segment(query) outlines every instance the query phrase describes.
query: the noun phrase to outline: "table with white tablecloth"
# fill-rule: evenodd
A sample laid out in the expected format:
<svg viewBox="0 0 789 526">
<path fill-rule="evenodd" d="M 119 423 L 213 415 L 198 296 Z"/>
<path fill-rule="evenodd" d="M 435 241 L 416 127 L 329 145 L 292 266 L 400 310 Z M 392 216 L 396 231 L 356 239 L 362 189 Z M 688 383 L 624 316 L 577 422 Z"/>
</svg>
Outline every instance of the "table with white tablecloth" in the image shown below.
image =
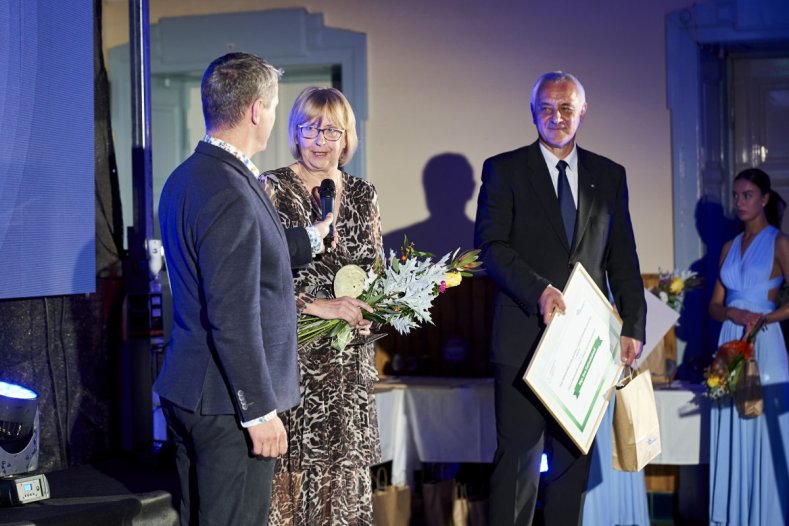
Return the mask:
<svg viewBox="0 0 789 526">
<path fill-rule="evenodd" d="M 673 383 L 655 388 L 655 396 L 661 435 L 662 452 L 651 464 L 684 465 L 709 464 L 709 432 L 710 400 L 705 395 L 704 385 L 679 382 Z"/>
<path fill-rule="evenodd" d="M 382 455 L 382 461 L 392 461 L 392 478 L 395 483 L 404 483 L 421 462 L 454 462 L 491 463 L 496 445 L 493 380 L 489 378 L 456 378 L 400 377 L 381 380 L 376 387 Z M 655 390 L 656 402 L 661 429 L 662 454 L 652 463 L 685 465 L 708 463 L 708 449 L 709 404 L 701 385 L 676 383 Z"/>
<path fill-rule="evenodd" d="M 492 379 L 411 377 L 407 378 L 391 378 L 379 383 L 375 393 L 378 406 L 382 456 L 382 461 L 392 461 L 392 478 L 395 483 L 404 483 L 414 469 L 418 469 L 421 462 L 440 463 L 491 463 L 496 445 L 495 420 Z"/>
</svg>

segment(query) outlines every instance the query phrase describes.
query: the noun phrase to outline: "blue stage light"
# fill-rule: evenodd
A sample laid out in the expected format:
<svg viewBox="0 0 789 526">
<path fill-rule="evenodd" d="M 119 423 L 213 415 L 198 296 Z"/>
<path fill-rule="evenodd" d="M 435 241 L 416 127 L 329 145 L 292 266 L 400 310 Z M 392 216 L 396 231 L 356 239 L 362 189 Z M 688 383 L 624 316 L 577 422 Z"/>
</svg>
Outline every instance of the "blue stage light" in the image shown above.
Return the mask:
<svg viewBox="0 0 789 526">
<path fill-rule="evenodd" d="M 27 473 L 38 468 L 39 438 L 39 419 L 38 396 L 34 391 L 19 385 L 0 381 L 0 477 Z"/>
<path fill-rule="evenodd" d="M 547 456 L 544 452 L 541 457 L 540 469 L 540 473 L 544 473 L 548 471 L 549 470 L 549 466 Z"/>
<path fill-rule="evenodd" d="M 5 396 L 11 398 L 27 400 L 31 399 L 35 399 L 39 396 L 34 391 L 16 384 L 0 381 L 0 396 Z"/>
</svg>

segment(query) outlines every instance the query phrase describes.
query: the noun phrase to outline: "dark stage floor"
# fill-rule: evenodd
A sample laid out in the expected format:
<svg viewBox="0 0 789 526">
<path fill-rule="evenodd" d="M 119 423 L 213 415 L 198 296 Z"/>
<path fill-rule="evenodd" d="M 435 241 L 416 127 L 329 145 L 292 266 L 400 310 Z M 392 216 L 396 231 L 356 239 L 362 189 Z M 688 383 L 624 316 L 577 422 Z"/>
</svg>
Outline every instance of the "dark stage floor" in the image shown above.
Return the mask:
<svg viewBox="0 0 789 526">
<path fill-rule="evenodd" d="M 173 462 L 164 459 L 134 458 L 126 456 L 113 458 L 97 464 L 80 466 L 47 474 L 51 492 L 51 499 L 16 507 L 0 508 L 0 526 L 177 526 L 178 514 L 173 505 L 178 491 L 178 481 Z M 676 505 L 672 494 L 655 494 L 649 493 L 650 513 L 653 526 L 665 526 L 699 524 L 695 522 L 677 521 L 673 509 Z M 484 498 L 490 469 L 488 465 L 463 465 L 456 477 L 468 486 L 470 498 Z M 421 495 L 421 484 L 417 482 L 412 490 L 412 505 L 411 526 L 431 526 L 426 516 Z M 542 524 L 539 509 L 535 521 L 536 526 Z M 425 475 L 420 473 L 417 480 Z"/>
<path fill-rule="evenodd" d="M 94 465 L 85 465 L 46 474 L 50 487 L 51 497 L 46 500 L 27 504 L 23 506 L 0 508 L 0 524 L 19 526 L 25 525 L 58 526 L 114 526 L 119 525 L 172 526 L 178 523 L 178 515 L 173 506 L 173 495 L 177 488 L 177 475 L 174 468 L 162 467 L 150 462 L 129 458 L 116 458 Z"/>
</svg>

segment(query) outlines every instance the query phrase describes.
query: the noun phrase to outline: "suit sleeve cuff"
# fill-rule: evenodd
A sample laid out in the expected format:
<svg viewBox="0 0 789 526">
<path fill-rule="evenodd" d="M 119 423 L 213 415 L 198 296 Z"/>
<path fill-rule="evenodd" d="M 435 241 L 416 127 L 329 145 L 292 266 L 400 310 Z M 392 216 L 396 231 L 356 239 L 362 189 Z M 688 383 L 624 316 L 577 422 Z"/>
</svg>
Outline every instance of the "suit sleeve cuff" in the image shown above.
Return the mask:
<svg viewBox="0 0 789 526">
<path fill-rule="evenodd" d="M 317 230 L 318 229 L 311 225 L 304 228 L 305 229 L 309 238 L 312 253 L 313 257 L 321 253 L 323 249 L 323 242 L 321 237 Z"/>
</svg>

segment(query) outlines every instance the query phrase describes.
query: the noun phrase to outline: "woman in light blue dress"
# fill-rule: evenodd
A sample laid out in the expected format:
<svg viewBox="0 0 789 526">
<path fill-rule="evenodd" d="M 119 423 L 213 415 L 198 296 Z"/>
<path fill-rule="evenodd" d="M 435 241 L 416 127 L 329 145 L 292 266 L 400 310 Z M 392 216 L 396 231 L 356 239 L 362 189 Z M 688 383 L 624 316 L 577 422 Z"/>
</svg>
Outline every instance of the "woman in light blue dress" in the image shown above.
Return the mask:
<svg viewBox="0 0 789 526">
<path fill-rule="evenodd" d="M 723 247 L 719 280 L 715 286 L 709 309 L 711 317 L 723 322 L 718 344 L 742 338 L 763 316 L 767 320 L 766 330 L 760 331 L 755 341 L 755 356 L 759 367 L 764 399 L 764 414 L 754 418 L 741 418 L 730 398 L 712 404 L 710 427 L 710 525 L 775 526 L 789 523 L 789 370 L 786 348 L 778 321 L 789 318 L 789 304 L 776 309 L 775 301 L 779 287 L 789 275 L 789 238 L 776 227 L 780 225 L 775 199 L 771 199 L 770 179 L 761 169 L 748 169 L 736 176 L 733 189 L 733 201 L 737 215 L 743 223 L 743 232 Z"/>
</svg>

